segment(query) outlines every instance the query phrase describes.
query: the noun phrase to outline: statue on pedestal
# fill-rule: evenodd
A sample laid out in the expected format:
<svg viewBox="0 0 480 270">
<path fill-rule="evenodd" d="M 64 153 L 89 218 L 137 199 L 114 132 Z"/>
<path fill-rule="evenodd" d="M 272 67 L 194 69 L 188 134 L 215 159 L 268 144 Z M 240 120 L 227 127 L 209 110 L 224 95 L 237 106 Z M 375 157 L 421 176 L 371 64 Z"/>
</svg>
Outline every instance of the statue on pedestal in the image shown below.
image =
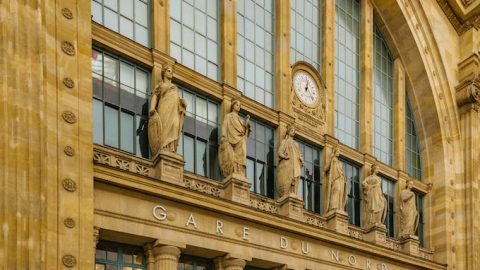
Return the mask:
<svg viewBox="0 0 480 270">
<path fill-rule="evenodd" d="M 372 165 L 371 174 L 363 180 L 362 184 L 364 199 L 365 221 L 363 225 L 367 227 L 372 225 L 383 224 L 386 217 L 387 203 L 386 199 L 383 194 L 382 189 L 382 179 L 378 175 L 378 168 L 376 164 Z"/>
<path fill-rule="evenodd" d="M 244 123 L 238 114 L 242 104 L 237 100 L 233 100 L 231 106 L 231 113 L 226 114 L 222 123 L 220 144 L 219 153 L 219 163 L 222 176 L 225 178 L 233 174 L 237 174 L 245 177 L 246 157 L 246 141 L 250 133 L 250 116 L 247 115 Z"/>
<path fill-rule="evenodd" d="M 416 198 L 415 193 L 411 190 L 413 182 L 409 180 L 406 185 L 406 188 L 400 192 L 400 236 L 404 236 L 415 235 L 416 230 L 418 226 L 419 218 L 418 212 L 416 206 Z"/>
<path fill-rule="evenodd" d="M 338 159 L 339 155 L 339 151 L 336 145 L 332 152 L 330 162 L 327 163 L 325 170 L 327 177 L 328 188 L 327 207 L 327 213 L 332 210 L 344 211 L 347 199 L 347 186 L 346 179 L 344 174 L 342 162 Z"/>
<path fill-rule="evenodd" d="M 279 161 L 277 169 L 277 189 L 278 197 L 280 198 L 291 195 L 297 196 L 298 188 L 298 184 L 301 174 L 304 161 L 299 148 L 298 143 L 294 141 L 295 130 L 294 126 L 288 126 L 286 134 L 284 140 L 282 141 L 278 150 L 278 159 Z"/>
<path fill-rule="evenodd" d="M 162 150 L 173 153 L 177 151 L 179 137 L 180 137 L 184 121 L 186 109 L 186 104 L 185 100 L 179 97 L 179 90 L 177 86 L 172 83 L 173 70 L 171 65 L 166 65 L 162 70 L 158 83 L 153 92 L 149 113 L 148 132 L 150 146 L 153 156 Z"/>
</svg>

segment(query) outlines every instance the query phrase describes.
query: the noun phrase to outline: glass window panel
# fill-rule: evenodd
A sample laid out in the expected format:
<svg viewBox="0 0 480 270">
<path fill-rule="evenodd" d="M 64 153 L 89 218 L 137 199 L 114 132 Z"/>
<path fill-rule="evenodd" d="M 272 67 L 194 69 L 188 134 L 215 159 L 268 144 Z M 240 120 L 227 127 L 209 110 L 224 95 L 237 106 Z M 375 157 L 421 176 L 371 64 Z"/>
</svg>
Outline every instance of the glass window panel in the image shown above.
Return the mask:
<svg viewBox="0 0 480 270">
<path fill-rule="evenodd" d="M 126 18 L 122 16 L 120 16 L 120 34 L 121 34 L 131 39 L 135 38 L 134 37 L 134 32 L 133 30 L 134 26 L 133 22 Z"/>
<path fill-rule="evenodd" d="M 420 154 L 419 140 L 417 136 L 415 125 L 415 121 L 411 106 L 407 96 L 406 105 L 406 142 L 407 140 L 406 147 L 406 162 L 407 172 L 413 177 L 419 180 L 423 179 L 422 178 L 422 172 Z"/>
<path fill-rule="evenodd" d="M 119 147 L 119 143 L 118 128 L 119 130 L 118 110 L 108 106 L 106 106 L 105 109 L 105 144 L 114 147 L 118 148 Z"/>
<path fill-rule="evenodd" d="M 135 0 L 121 0 L 120 3 L 120 14 L 132 20 L 133 20 L 133 1 Z"/>
<path fill-rule="evenodd" d="M 194 147 L 195 147 L 194 143 L 194 139 L 189 136 L 184 135 L 183 137 L 184 153 L 185 167 L 184 165 L 185 170 L 192 172 L 194 172 L 194 164 L 195 166 L 194 159 Z"/>
<path fill-rule="evenodd" d="M 337 101 L 335 107 L 336 124 L 335 128 L 336 136 L 344 143 L 353 148 L 358 149 L 358 113 L 352 115 L 352 111 L 347 111 L 347 108 L 358 108 L 359 100 L 360 82 L 355 74 L 359 72 L 359 67 L 357 63 L 359 62 L 359 48 L 353 44 L 352 40 L 360 40 L 360 34 L 352 30 L 359 26 L 359 14 L 351 14 L 354 12 L 359 12 L 359 10 L 353 10 L 347 11 L 348 7 L 353 7 L 359 0 L 344 0 L 336 2 L 336 29 L 335 44 L 337 51 L 335 60 L 336 70 L 335 74 L 337 83 L 335 91 L 336 95 L 335 97 Z M 345 106 L 339 108 L 339 104 L 344 104 Z"/>
<path fill-rule="evenodd" d="M 120 136 L 121 140 L 121 149 L 130 152 L 134 152 L 134 140 L 133 136 L 134 128 L 134 116 L 130 114 L 123 112 L 121 112 L 121 123 L 120 121 L 121 132 Z"/>
<path fill-rule="evenodd" d="M 172 18 L 173 19 L 180 21 L 182 20 L 181 15 L 181 13 L 182 1 L 170 1 L 170 15 Z"/>
<path fill-rule="evenodd" d="M 136 0 L 135 3 L 135 20 L 140 24 L 141 24 L 146 27 L 148 26 L 148 5 L 142 1 Z"/>
<path fill-rule="evenodd" d="M 102 8 L 101 4 L 95 1 L 92 1 L 92 19 L 96 22 L 101 24 L 103 23 L 102 16 Z"/>
<path fill-rule="evenodd" d="M 149 35 L 148 30 L 147 28 L 142 26 L 138 24 L 136 24 L 135 27 L 135 41 L 145 46 L 148 46 Z"/>
<path fill-rule="evenodd" d="M 117 0 L 104 0 L 103 3 L 104 1 L 104 5 L 112 9 L 113 10 L 117 10 Z"/>
<path fill-rule="evenodd" d="M 196 173 L 203 176 L 206 176 L 206 174 L 207 168 L 206 170 L 207 160 L 206 143 L 198 140 L 196 142 Z"/>
<path fill-rule="evenodd" d="M 104 18 L 105 18 L 104 22 L 104 26 L 114 31 L 118 32 L 118 15 L 113 11 L 107 8 L 104 8 Z"/>
</svg>

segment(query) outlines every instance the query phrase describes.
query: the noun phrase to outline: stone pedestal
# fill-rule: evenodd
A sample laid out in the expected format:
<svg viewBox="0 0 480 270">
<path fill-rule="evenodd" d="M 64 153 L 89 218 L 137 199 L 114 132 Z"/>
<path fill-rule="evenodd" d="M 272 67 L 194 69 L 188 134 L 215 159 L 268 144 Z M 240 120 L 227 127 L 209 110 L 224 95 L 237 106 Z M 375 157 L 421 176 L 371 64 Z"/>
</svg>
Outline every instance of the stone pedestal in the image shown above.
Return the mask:
<svg viewBox="0 0 480 270">
<path fill-rule="evenodd" d="M 251 184 L 245 176 L 237 174 L 232 174 L 223 180 L 223 183 L 225 198 L 233 201 L 247 205 L 250 205 L 250 190 Z"/>
<path fill-rule="evenodd" d="M 170 246 L 156 246 L 151 250 L 153 251 L 154 261 L 154 270 L 177 270 L 178 260 L 180 256 L 181 252 L 181 251 L 178 247 Z"/>
<path fill-rule="evenodd" d="M 164 181 L 165 181 L 180 185 L 184 185 L 183 178 L 183 170 L 184 164 L 183 157 L 175 153 L 164 151 L 160 151 L 154 158 L 153 160 L 155 168 L 155 177 Z"/>
<path fill-rule="evenodd" d="M 418 236 L 414 235 L 405 235 L 400 238 L 400 244 L 402 251 L 410 255 L 419 256 L 419 244 L 420 244 Z"/>
<path fill-rule="evenodd" d="M 370 225 L 365 227 L 364 229 L 366 232 L 364 235 L 364 240 L 371 242 L 375 244 L 384 245 L 386 244 L 386 232 L 387 232 L 385 224 L 381 224 L 377 223 L 377 224 Z"/>
<path fill-rule="evenodd" d="M 279 206 L 279 214 L 282 215 L 298 220 L 303 220 L 304 203 L 303 200 L 296 196 L 291 195 L 289 196 L 285 196 L 281 198 L 278 200 Z"/>
<path fill-rule="evenodd" d="M 335 210 L 331 210 L 325 215 L 326 221 L 326 225 L 328 229 L 333 230 L 339 233 L 347 235 L 349 234 L 348 225 L 349 223 L 348 218 L 348 214 L 344 211 Z"/>
</svg>

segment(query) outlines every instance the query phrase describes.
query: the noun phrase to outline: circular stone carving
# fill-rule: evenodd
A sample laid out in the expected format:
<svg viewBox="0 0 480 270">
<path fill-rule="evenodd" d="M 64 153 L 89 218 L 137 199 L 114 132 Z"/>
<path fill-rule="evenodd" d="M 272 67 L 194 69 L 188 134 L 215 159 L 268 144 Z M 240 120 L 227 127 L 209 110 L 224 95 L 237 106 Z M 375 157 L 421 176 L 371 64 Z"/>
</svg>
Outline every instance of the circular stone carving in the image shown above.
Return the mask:
<svg viewBox="0 0 480 270">
<path fill-rule="evenodd" d="M 76 186 L 76 182 L 69 178 L 67 178 L 63 180 L 62 184 L 65 190 L 72 192 L 76 191 L 77 187 Z"/>
<path fill-rule="evenodd" d="M 170 221 L 174 221 L 176 218 L 176 213 L 174 212 L 169 212 L 167 215 L 167 219 Z"/>
<path fill-rule="evenodd" d="M 75 221 L 71 218 L 66 218 L 64 221 L 64 225 L 68 228 L 74 228 L 76 224 L 75 225 Z"/>
<path fill-rule="evenodd" d="M 64 265 L 68 268 L 73 268 L 77 263 L 76 258 L 72 255 L 65 255 L 62 257 L 62 261 Z"/>
<path fill-rule="evenodd" d="M 473 99 L 477 102 L 480 102 L 480 89 L 475 87 L 473 87 L 472 91 L 472 95 Z"/>
<path fill-rule="evenodd" d="M 62 10 L 62 14 L 65 18 L 70 20 L 73 19 L 73 15 L 70 9 L 67 8 L 63 8 Z"/>
<path fill-rule="evenodd" d="M 75 48 L 73 44 L 67 41 L 63 41 L 62 44 L 62 51 L 68 55 L 71 56 L 75 55 Z"/>
<path fill-rule="evenodd" d="M 70 146 L 66 146 L 64 149 L 64 153 L 68 156 L 74 156 L 75 154 L 75 150 Z"/>
<path fill-rule="evenodd" d="M 75 85 L 74 81 L 70 78 L 67 77 L 63 79 L 63 83 L 66 87 L 71 88 L 73 88 Z"/>
<path fill-rule="evenodd" d="M 73 112 L 69 111 L 64 111 L 62 114 L 63 119 L 68 123 L 70 124 L 74 124 L 77 121 L 76 116 Z"/>
</svg>

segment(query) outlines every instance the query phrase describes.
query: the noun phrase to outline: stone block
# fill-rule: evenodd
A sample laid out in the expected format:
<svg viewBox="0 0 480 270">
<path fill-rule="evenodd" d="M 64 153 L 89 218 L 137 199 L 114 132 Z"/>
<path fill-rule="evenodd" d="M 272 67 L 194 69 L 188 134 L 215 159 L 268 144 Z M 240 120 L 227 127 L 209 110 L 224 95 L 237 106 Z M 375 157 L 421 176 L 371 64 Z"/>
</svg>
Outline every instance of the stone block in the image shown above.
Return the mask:
<svg viewBox="0 0 480 270">
<path fill-rule="evenodd" d="M 331 230 L 335 231 L 339 233 L 347 235 L 349 234 L 348 225 L 349 223 L 348 218 L 348 214 L 344 211 L 333 210 L 328 212 L 325 216 L 326 220 L 326 227 Z"/>
<path fill-rule="evenodd" d="M 386 244 L 386 231 L 387 233 L 386 226 L 383 224 L 378 224 L 378 223 L 366 227 L 363 229 L 367 232 L 364 235 L 364 240 L 371 242 L 375 244 L 384 245 Z"/>
<path fill-rule="evenodd" d="M 233 201 L 247 205 L 250 205 L 250 190 L 251 184 L 245 176 L 237 174 L 232 174 L 223 180 L 223 183 L 225 198 Z"/>
<path fill-rule="evenodd" d="M 153 162 L 155 169 L 155 177 L 158 179 L 179 185 L 184 185 L 183 178 L 183 172 L 184 164 L 183 157 L 175 153 L 164 151 L 160 151 L 154 158 Z"/>
<path fill-rule="evenodd" d="M 418 236 L 414 235 L 405 235 L 400 238 L 400 244 L 402 251 L 410 255 L 417 256 L 419 256 L 419 244 L 420 244 Z"/>
<path fill-rule="evenodd" d="M 287 216 L 293 219 L 299 220 L 303 220 L 304 219 L 303 214 L 304 208 L 304 204 L 303 200 L 296 196 L 291 195 L 289 196 L 285 196 L 281 198 L 278 200 L 279 206 L 279 214 L 282 215 Z"/>
</svg>

